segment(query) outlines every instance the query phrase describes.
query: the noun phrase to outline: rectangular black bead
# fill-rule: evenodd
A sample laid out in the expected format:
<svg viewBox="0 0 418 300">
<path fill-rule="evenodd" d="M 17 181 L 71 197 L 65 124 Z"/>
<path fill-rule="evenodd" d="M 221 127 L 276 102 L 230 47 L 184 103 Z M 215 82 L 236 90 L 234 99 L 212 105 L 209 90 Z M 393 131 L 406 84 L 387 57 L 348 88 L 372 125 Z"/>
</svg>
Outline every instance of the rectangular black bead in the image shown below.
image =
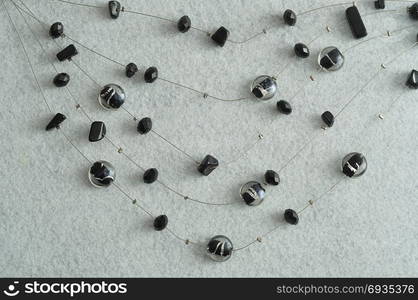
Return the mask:
<svg viewBox="0 0 418 300">
<path fill-rule="evenodd" d="M 364 24 L 358 9 L 356 6 L 351 6 L 353 7 L 349 7 L 346 11 L 346 16 L 349 24 L 354 37 L 357 38 L 362 38 L 368 35 L 367 30 Z"/>
<path fill-rule="evenodd" d="M 74 56 L 78 54 L 78 52 L 76 48 L 73 44 L 68 45 L 66 48 L 61 51 L 56 55 L 59 61 L 69 60 Z"/>
<path fill-rule="evenodd" d="M 106 133 L 106 127 L 104 123 L 100 121 L 96 121 L 97 122 L 93 122 L 91 125 L 89 136 L 89 141 L 92 142 L 97 142 L 101 140 L 105 137 Z"/>
<path fill-rule="evenodd" d="M 378 9 L 385 9 L 385 0 L 379 0 L 375 1 L 375 8 Z"/>
</svg>

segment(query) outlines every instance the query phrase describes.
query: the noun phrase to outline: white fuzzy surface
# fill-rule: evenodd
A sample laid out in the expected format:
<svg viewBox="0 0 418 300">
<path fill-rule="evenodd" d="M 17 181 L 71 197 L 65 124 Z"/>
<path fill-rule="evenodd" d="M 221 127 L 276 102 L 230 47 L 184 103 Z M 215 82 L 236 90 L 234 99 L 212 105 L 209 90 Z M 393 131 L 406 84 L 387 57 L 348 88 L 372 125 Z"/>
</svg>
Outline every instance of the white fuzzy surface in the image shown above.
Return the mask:
<svg viewBox="0 0 418 300">
<path fill-rule="evenodd" d="M 210 152 L 222 162 L 231 161 L 263 132 L 265 139 L 246 156 L 202 179 L 189 160 L 152 135 L 138 137 L 134 123 L 124 111 L 104 112 L 97 104 L 97 87 L 69 62 L 55 63 L 59 69 L 73 76 L 69 87 L 92 118 L 106 121 L 109 137 L 145 168 L 157 167 L 163 181 L 191 196 L 211 202 L 237 201 L 236 205 L 225 207 L 204 206 L 185 201 L 156 184 L 147 186 L 141 182 L 142 173 L 105 141 L 94 144 L 87 141 L 89 124 L 65 92 L 52 86 L 54 71 L 20 16 L 8 0 L 6 4 L 25 41 L 41 85 L 53 110 L 68 115 L 62 129 L 89 158 L 110 160 L 117 168 L 117 182 L 154 214 L 168 214 L 171 228 L 184 237 L 203 242 L 217 233 L 227 235 L 238 247 L 281 223 L 283 210 L 289 208 L 299 209 L 328 189 L 342 177 L 338 170 L 343 155 L 355 151 L 365 153 L 370 168 L 362 179 L 345 181 L 304 213 L 298 226 L 285 226 L 249 249 L 237 253 L 226 263 L 215 263 L 209 260 L 201 248 L 185 245 L 165 232 L 153 232 L 151 220 L 116 189 L 98 190 L 91 187 L 86 177 L 88 165 L 57 131 L 45 132 L 44 127 L 51 117 L 44 104 L 16 35 L 2 6 L 0 22 L 2 66 L 0 72 L 1 109 L 0 114 L 1 157 L 0 164 L 0 276 L 119 276 L 167 277 L 362 276 L 418 276 L 417 96 L 417 91 L 406 89 L 404 82 L 412 68 L 418 68 L 417 47 L 406 52 L 378 75 L 338 118 L 335 127 L 325 132 L 321 130 L 320 114 L 327 109 L 337 113 L 378 69 L 416 41 L 417 27 L 364 43 L 348 51 L 344 68 L 334 73 L 317 73 L 316 57 L 321 48 L 332 45 L 344 50 L 358 43 L 352 36 L 341 5 L 301 16 L 296 27 L 284 26 L 281 16 L 287 7 L 299 12 L 337 2 L 325 0 L 237 0 L 225 1 L 183 0 L 123 1 L 126 8 L 176 19 L 185 14 L 190 16 L 194 25 L 212 31 L 222 25 L 231 30 L 231 39 L 240 40 L 268 27 L 268 33 L 242 45 L 227 44 L 224 48 L 216 47 L 204 34 L 193 31 L 181 35 L 173 25 L 145 17 L 125 14 L 115 22 L 108 17 L 106 7 L 101 10 L 77 7 L 51 0 L 23 0 L 46 23 L 62 21 L 69 36 L 125 63 L 135 61 L 143 70 L 150 65 L 158 66 L 161 76 L 227 98 L 247 95 L 250 81 L 261 74 L 276 74 L 290 63 L 279 79 L 280 95 L 265 104 L 255 100 L 235 103 L 218 102 L 159 81 L 151 85 L 142 83 L 141 73 L 134 79 L 124 78 L 123 69 L 81 48 L 75 60 L 102 84 L 113 82 L 124 85 L 129 97 L 125 107 L 140 117 L 151 116 L 156 130 L 200 159 Z M 260 180 L 266 169 L 280 169 L 314 134 L 321 135 L 281 173 L 282 185 L 268 190 L 268 198 L 260 207 L 250 208 L 239 202 L 237 194 L 241 184 L 252 179 Z M 415 23 L 405 13 L 408 2 L 390 3 L 387 9 L 399 9 L 398 13 L 373 14 L 363 17 L 371 38 Z M 311 44 L 312 57 L 305 60 L 296 59 L 291 52 L 296 41 L 308 43 L 322 32 L 321 37 Z M 279 115 L 275 109 L 277 99 L 290 99 L 304 84 L 307 88 L 291 101 L 295 112 L 289 116 Z M 37 23 L 28 19 L 53 60 L 58 48 Z M 375 13 L 373 1 L 357 1 L 362 14 Z M 402 92 L 402 96 L 381 121 L 375 116 L 387 111 L 392 101 Z M 79 1 L 106 6 L 106 0 Z M 333 29 L 330 34 L 325 29 L 327 24 Z"/>
</svg>

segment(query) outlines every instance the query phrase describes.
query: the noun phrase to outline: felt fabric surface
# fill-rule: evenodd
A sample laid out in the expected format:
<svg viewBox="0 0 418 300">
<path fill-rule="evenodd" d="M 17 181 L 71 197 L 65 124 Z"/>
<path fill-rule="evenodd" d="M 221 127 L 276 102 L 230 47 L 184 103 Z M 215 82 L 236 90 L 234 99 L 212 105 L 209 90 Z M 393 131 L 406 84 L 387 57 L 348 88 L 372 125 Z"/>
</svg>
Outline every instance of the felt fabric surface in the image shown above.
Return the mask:
<svg viewBox="0 0 418 300">
<path fill-rule="evenodd" d="M 354 39 L 344 15 L 348 4 L 301 14 L 311 9 L 343 2 L 335 0 L 241 0 L 221 1 L 185 0 L 122 1 L 126 9 L 157 15 L 176 20 L 187 13 L 196 27 L 213 32 L 222 25 L 231 31 L 230 39 L 235 42 L 243 41 L 266 28 L 264 33 L 245 43 L 228 43 L 222 48 L 215 45 L 205 33 L 193 30 L 184 34 L 178 32 L 175 24 L 135 14 L 123 13 L 117 21 L 109 18 L 106 0 L 78 1 L 86 4 L 101 5 L 102 9 L 75 6 L 52 0 L 23 0 L 44 23 L 62 22 L 68 36 L 124 64 L 135 62 L 141 70 L 133 79 L 125 78 L 124 68 L 78 46 L 79 53 L 73 60 L 100 84 L 117 83 L 125 88 L 128 98 L 124 107 L 139 118 L 151 117 L 156 131 L 199 161 L 209 153 L 219 159 L 221 166 L 208 177 L 199 176 L 193 161 L 153 134 L 141 136 L 136 132 L 136 124 L 125 111 L 104 111 L 96 100 L 100 88 L 71 62 L 58 62 L 54 56 L 60 49 L 49 37 L 46 29 L 25 14 L 27 21 L 46 49 L 44 53 L 15 7 L 7 0 L 5 4 L 23 39 L 40 84 L 51 109 L 68 116 L 61 129 L 90 160 L 109 160 L 117 170 L 117 184 L 154 215 L 166 214 L 169 218 L 169 227 L 183 238 L 204 243 L 217 234 L 228 235 L 237 249 L 279 225 L 279 229 L 245 250 L 237 251 L 227 263 L 215 263 L 206 256 L 204 247 L 184 244 L 166 231 L 154 232 L 150 218 L 114 187 L 107 189 L 93 189 L 87 178 L 89 164 L 57 130 L 47 132 L 43 129 L 52 117 L 39 91 L 17 36 L 2 5 L 0 22 L 2 65 L 0 72 L 1 105 L 0 116 L 1 157 L 0 246 L 0 276 L 54 276 L 227 277 L 418 276 L 417 95 L 417 91 L 406 88 L 405 83 L 411 70 L 418 67 L 416 40 L 418 24 L 405 13 L 409 2 L 388 2 L 386 10 L 375 10 L 373 1 L 356 1 L 369 34 L 362 40 Z M 65 90 L 53 87 L 52 80 L 56 74 L 47 58 L 53 61 L 58 70 L 71 75 L 69 87 L 76 100 L 94 120 L 106 123 L 109 138 L 143 168 L 158 168 L 162 182 L 190 197 L 209 202 L 235 202 L 228 206 L 209 206 L 187 201 L 158 184 L 147 185 L 142 182 L 142 172 L 106 140 L 96 143 L 88 143 L 90 121 L 78 110 Z M 253 99 L 236 102 L 218 101 L 160 80 L 148 85 L 142 79 L 144 69 L 157 66 L 161 77 L 222 98 L 230 99 L 249 96 L 250 83 L 259 75 L 278 75 L 279 92 L 274 99 L 264 102 Z M 259 207 L 248 207 L 239 198 L 240 185 L 252 180 L 262 180 L 265 170 L 281 170 L 279 187 L 268 187 L 266 200 Z M 334 73 L 318 72 L 317 54 L 327 46 L 337 46 L 345 55 L 345 67 Z M 340 170 L 343 157 L 353 151 L 364 153 L 368 162 L 367 174 L 358 179 L 345 179 Z M 317 199 L 341 179 L 338 185 L 302 214 L 298 226 L 285 225 L 282 212 L 289 208 L 300 210 L 311 200 Z M 339 115 L 333 128 L 323 131 L 320 115 L 327 110 Z M 300 14 L 297 25 L 291 28 L 283 23 L 282 14 L 290 7 Z M 293 46 L 299 42 L 309 44 L 311 56 L 305 60 L 294 57 Z M 291 115 L 281 115 L 276 108 L 276 102 L 282 99 L 289 101 L 294 109 Z M 70 45 L 69 39 L 58 39 L 60 46 Z M 265 137 L 253 147 L 260 133 Z"/>
</svg>

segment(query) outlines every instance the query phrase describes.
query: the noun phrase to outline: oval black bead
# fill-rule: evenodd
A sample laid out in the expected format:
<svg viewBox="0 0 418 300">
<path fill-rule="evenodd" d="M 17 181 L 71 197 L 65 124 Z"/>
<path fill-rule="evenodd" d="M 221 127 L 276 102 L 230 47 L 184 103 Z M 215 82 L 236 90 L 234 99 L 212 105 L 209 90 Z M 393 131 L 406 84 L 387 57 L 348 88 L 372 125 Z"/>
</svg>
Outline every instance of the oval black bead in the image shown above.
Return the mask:
<svg viewBox="0 0 418 300">
<path fill-rule="evenodd" d="M 54 77 L 53 82 L 56 87 L 66 87 L 70 80 L 70 75 L 66 73 L 61 73 L 59 74 L 58 74 Z"/>
<path fill-rule="evenodd" d="M 161 231 L 165 229 L 167 227 L 168 223 L 168 217 L 165 215 L 161 215 L 156 218 L 155 218 L 153 226 L 156 231 Z"/>
<path fill-rule="evenodd" d="M 183 33 L 185 33 L 189 31 L 191 27 L 191 19 L 186 15 L 182 17 L 181 17 L 178 22 L 177 25 L 178 30 Z"/>
<path fill-rule="evenodd" d="M 302 43 L 297 43 L 294 47 L 294 51 L 297 56 L 301 58 L 308 58 L 310 56 L 310 52 L 309 47 Z"/>
<path fill-rule="evenodd" d="M 280 184 L 280 178 L 278 173 L 272 170 L 268 170 L 267 172 L 266 170 L 265 177 L 264 175 L 266 183 L 270 185 L 276 186 Z"/>
<path fill-rule="evenodd" d="M 416 20 L 418 20 L 418 3 L 415 3 L 415 4 L 408 8 L 408 10 L 410 17 Z"/>
<path fill-rule="evenodd" d="M 50 28 L 49 33 L 50 36 L 55 39 L 61 37 L 64 32 L 64 26 L 61 22 L 57 22 L 53 24 L 52 24 Z"/>
<path fill-rule="evenodd" d="M 287 115 L 291 114 L 293 110 L 291 106 L 288 102 L 284 100 L 281 100 L 277 102 L 277 108 L 279 111 L 280 112 Z"/>
<path fill-rule="evenodd" d="M 157 80 L 158 76 L 158 69 L 155 67 L 151 67 L 147 69 L 144 74 L 144 78 L 145 82 L 150 83 L 152 83 Z"/>
<path fill-rule="evenodd" d="M 153 168 L 152 169 L 148 169 L 144 174 L 143 179 L 145 183 L 150 184 L 154 183 L 158 178 L 158 174 L 159 174 L 157 169 Z"/>
<path fill-rule="evenodd" d="M 152 121 L 151 119 L 147 117 L 140 120 L 137 127 L 137 131 L 141 134 L 143 135 L 149 133 L 152 129 Z"/>
<path fill-rule="evenodd" d="M 109 13 L 111 18 L 113 19 L 117 19 L 119 16 L 122 9 L 122 7 L 119 1 L 109 1 L 108 4 Z"/>
<path fill-rule="evenodd" d="M 296 24 L 297 20 L 297 16 L 295 12 L 289 9 L 287 9 L 284 14 L 283 17 L 284 20 L 286 24 L 290 26 L 294 26 Z"/>
<path fill-rule="evenodd" d="M 297 225 L 299 222 L 299 217 L 297 213 L 293 210 L 291 209 L 287 209 L 284 214 L 284 219 L 285 217 L 286 222 L 292 225 Z"/>
<path fill-rule="evenodd" d="M 323 121 L 328 127 L 332 127 L 334 125 L 335 119 L 334 115 L 331 112 L 328 111 L 324 112 L 321 116 L 321 117 Z"/>
<path fill-rule="evenodd" d="M 138 68 L 136 64 L 134 63 L 130 63 L 126 66 L 125 73 L 128 78 L 134 77 L 133 76 L 138 72 Z"/>
</svg>

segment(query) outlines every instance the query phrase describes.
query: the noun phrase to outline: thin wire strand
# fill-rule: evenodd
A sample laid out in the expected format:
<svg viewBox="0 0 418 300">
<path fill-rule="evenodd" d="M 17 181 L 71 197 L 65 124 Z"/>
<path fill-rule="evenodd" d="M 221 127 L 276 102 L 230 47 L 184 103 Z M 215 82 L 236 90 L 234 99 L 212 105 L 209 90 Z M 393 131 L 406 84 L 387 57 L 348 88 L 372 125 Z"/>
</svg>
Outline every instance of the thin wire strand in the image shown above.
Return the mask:
<svg viewBox="0 0 418 300">
<path fill-rule="evenodd" d="M 97 8 L 101 9 L 104 7 L 102 6 L 93 5 L 80 3 L 70 1 L 62 0 L 54 0 L 62 3 L 63 3 L 72 5 L 85 7 L 92 8 Z"/>
</svg>

